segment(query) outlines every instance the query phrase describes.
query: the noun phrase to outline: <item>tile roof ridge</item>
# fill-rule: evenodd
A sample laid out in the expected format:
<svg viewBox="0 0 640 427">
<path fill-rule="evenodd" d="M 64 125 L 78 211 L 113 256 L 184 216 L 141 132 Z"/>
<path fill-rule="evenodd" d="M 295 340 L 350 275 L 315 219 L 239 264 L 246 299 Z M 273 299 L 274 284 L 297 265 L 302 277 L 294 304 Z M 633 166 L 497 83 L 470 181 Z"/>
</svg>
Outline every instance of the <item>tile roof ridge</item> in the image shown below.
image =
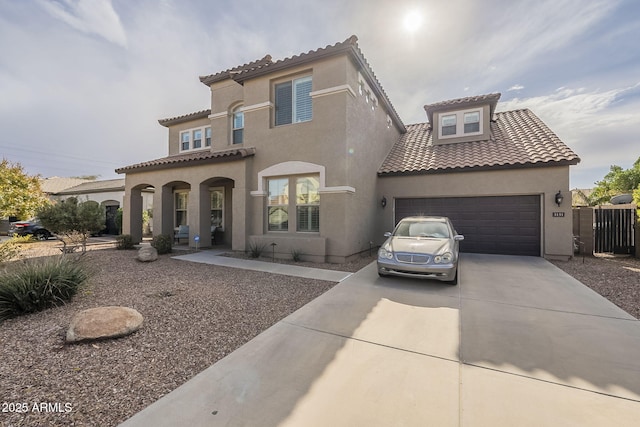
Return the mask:
<svg viewBox="0 0 640 427">
<path fill-rule="evenodd" d="M 224 79 L 232 78 L 236 75 L 254 69 L 269 65 L 269 64 L 273 63 L 271 54 L 267 54 L 262 58 L 240 65 L 212 74 L 201 76 L 199 78 L 202 83 L 209 85 L 217 81 L 226 80 Z"/>
<path fill-rule="evenodd" d="M 207 116 L 211 114 L 211 108 L 202 110 L 173 117 L 169 118 L 159 119 L 158 121 L 160 125 L 166 126 L 170 124 L 175 124 L 175 122 L 185 121 L 190 120 L 194 118 L 199 118 L 202 116 Z"/>
</svg>

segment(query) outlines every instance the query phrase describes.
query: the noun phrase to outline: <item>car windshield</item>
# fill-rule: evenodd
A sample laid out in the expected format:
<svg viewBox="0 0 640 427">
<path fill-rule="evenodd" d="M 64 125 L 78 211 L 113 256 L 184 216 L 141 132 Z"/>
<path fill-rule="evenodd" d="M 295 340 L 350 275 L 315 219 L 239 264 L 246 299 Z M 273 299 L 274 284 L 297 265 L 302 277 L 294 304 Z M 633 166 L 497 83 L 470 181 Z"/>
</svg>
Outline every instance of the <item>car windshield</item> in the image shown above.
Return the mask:
<svg viewBox="0 0 640 427">
<path fill-rule="evenodd" d="M 449 231 L 447 225 L 441 222 L 425 221 L 401 221 L 395 231 L 393 236 L 402 237 L 410 237 L 414 238 L 417 237 L 440 238 L 449 238 Z"/>
</svg>

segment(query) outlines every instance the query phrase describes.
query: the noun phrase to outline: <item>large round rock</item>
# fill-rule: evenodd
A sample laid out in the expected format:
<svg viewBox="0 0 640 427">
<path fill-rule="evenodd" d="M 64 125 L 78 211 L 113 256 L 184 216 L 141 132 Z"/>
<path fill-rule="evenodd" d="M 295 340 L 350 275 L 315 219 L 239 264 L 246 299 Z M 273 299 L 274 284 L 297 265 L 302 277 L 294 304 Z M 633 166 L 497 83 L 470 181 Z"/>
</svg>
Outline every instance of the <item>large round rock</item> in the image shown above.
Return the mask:
<svg viewBox="0 0 640 427">
<path fill-rule="evenodd" d="M 86 340 L 93 340 L 111 338 L 116 338 L 128 335 L 138 330 L 141 326 L 143 322 L 143 316 L 136 310 L 131 308 L 114 306 L 93 308 L 79 312 L 72 320 L 66 336 L 66 342 L 76 342 Z"/>
<path fill-rule="evenodd" d="M 157 250 L 153 247 L 149 246 L 144 246 L 146 247 L 142 247 L 138 250 L 138 254 L 137 259 L 142 262 L 149 262 L 156 261 L 158 258 L 158 254 Z"/>
</svg>

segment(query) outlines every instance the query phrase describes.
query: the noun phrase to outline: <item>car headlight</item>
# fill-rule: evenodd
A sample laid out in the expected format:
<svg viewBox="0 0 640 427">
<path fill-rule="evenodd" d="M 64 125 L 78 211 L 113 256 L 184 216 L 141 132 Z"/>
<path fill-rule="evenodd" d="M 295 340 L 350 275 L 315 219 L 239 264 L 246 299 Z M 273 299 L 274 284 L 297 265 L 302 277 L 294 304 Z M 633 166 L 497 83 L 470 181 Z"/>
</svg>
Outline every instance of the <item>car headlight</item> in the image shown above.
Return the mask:
<svg viewBox="0 0 640 427">
<path fill-rule="evenodd" d="M 448 252 L 445 253 L 434 257 L 434 262 L 438 264 L 441 263 L 449 263 L 452 261 L 453 257 L 452 253 Z"/>
<path fill-rule="evenodd" d="M 393 257 L 393 251 L 389 250 L 386 248 L 383 247 L 379 249 L 378 254 L 379 258 L 386 259 L 392 259 Z"/>
</svg>

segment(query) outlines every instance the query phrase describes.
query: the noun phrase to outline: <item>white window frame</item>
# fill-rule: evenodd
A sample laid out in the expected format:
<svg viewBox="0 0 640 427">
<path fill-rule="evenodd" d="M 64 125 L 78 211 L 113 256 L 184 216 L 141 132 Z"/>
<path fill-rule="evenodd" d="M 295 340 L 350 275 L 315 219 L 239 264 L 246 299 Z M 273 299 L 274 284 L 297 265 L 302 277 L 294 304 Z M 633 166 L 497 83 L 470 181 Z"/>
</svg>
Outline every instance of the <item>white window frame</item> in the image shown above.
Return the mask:
<svg viewBox="0 0 640 427">
<path fill-rule="evenodd" d="M 239 107 L 234 108 L 231 115 L 231 129 L 232 127 L 231 136 L 231 145 L 239 145 L 244 143 L 244 113 L 241 106 L 237 106 Z M 238 130 L 242 130 L 242 137 L 240 142 L 236 142 L 235 135 Z M 236 117 L 240 117 L 242 122 L 240 127 L 236 127 Z"/>
<path fill-rule="evenodd" d="M 219 226 L 221 230 L 224 230 L 225 220 L 225 194 L 224 187 L 212 187 L 208 190 L 210 190 L 210 198 L 214 197 L 212 196 L 214 191 L 218 191 L 222 193 L 222 207 L 220 208 L 221 212 L 221 221 Z M 213 212 L 214 210 L 213 204 L 210 208 L 210 211 Z M 210 225 L 213 226 L 213 224 Z"/>
<path fill-rule="evenodd" d="M 178 190 L 174 192 L 174 220 L 175 228 L 182 224 L 178 224 L 178 212 L 184 212 L 184 217 L 185 223 L 181 225 L 188 225 L 188 208 L 189 190 Z M 185 195 L 185 205 L 183 209 L 178 209 L 178 198 Z"/>
<path fill-rule="evenodd" d="M 210 148 L 210 145 L 207 145 L 207 129 L 209 129 L 209 135 L 211 135 L 211 126 L 201 126 L 183 130 L 179 132 L 179 152 L 183 153 L 186 152 L 197 151 Z M 195 135 L 196 132 L 200 132 L 200 146 L 196 148 L 194 145 L 196 140 Z M 185 135 L 189 137 L 187 141 L 183 140 Z M 185 141 L 188 145 L 188 148 L 184 148 Z M 209 141 L 211 139 L 209 136 Z"/>
<path fill-rule="evenodd" d="M 309 122 L 313 120 L 313 100 L 310 95 L 311 111 L 310 117 L 303 119 L 299 117 L 297 97 L 297 92 L 300 84 L 310 82 L 313 84 L 313 75 L 308 75 L 300 77 L 294 78 L 275 82 L 274 87 L 274 106 L 277 111 L 278 105 L 278 101 L 275 95 L 278 86 L 288 83 L 291 83 L 291 123 L 277 123 L 277 118 L 274 114 L 273 125 L 276 127 L 289 125 L 293 124 Z M 310 93 L 313 92 L 312 87 Z"/>
<path fill-rule="evenodd" d="M 460 111 L 443 112 L 438 115 L 438 139 L 447 139 L 464 137 L 468 136 L 483 135 L 483 108 L 472 108 L 474 109 L 458 110 Z M 464 132 L 464 117 L 470 113 L 478 113 L 479 117 L 479 130 L 475 132 Z M 449 135 L 442 135 L 443 128 L 442 124 L 444 117 L 455 116 L 456 118 L 456 133 Z"/>
<path fill-rule="evenodd" d="M 291 203 L 290 190 L 291 192 L 290 184 L 291 180 L 290 177 L 284 177 L 269 177 L 266 184 L 267 190 L 267 196 L 266 223 L 267 231 L 277 233 L 288 232 L 291 224 L 291 211 L 290 207 Z M 270 219 L 269 217 L 271 208 L 277 209 L 278 208 L 285 208 L 287 216 L 287 228 L 271 228 Z M 276 200 L 272 202 L 272 196 L 270 193 L 270 181 L 287 181 L 283 188 L 287 188 L 287 194 L 280 194 L 279 197 L 286 197 L 286 203 Z"/>
</svg>

